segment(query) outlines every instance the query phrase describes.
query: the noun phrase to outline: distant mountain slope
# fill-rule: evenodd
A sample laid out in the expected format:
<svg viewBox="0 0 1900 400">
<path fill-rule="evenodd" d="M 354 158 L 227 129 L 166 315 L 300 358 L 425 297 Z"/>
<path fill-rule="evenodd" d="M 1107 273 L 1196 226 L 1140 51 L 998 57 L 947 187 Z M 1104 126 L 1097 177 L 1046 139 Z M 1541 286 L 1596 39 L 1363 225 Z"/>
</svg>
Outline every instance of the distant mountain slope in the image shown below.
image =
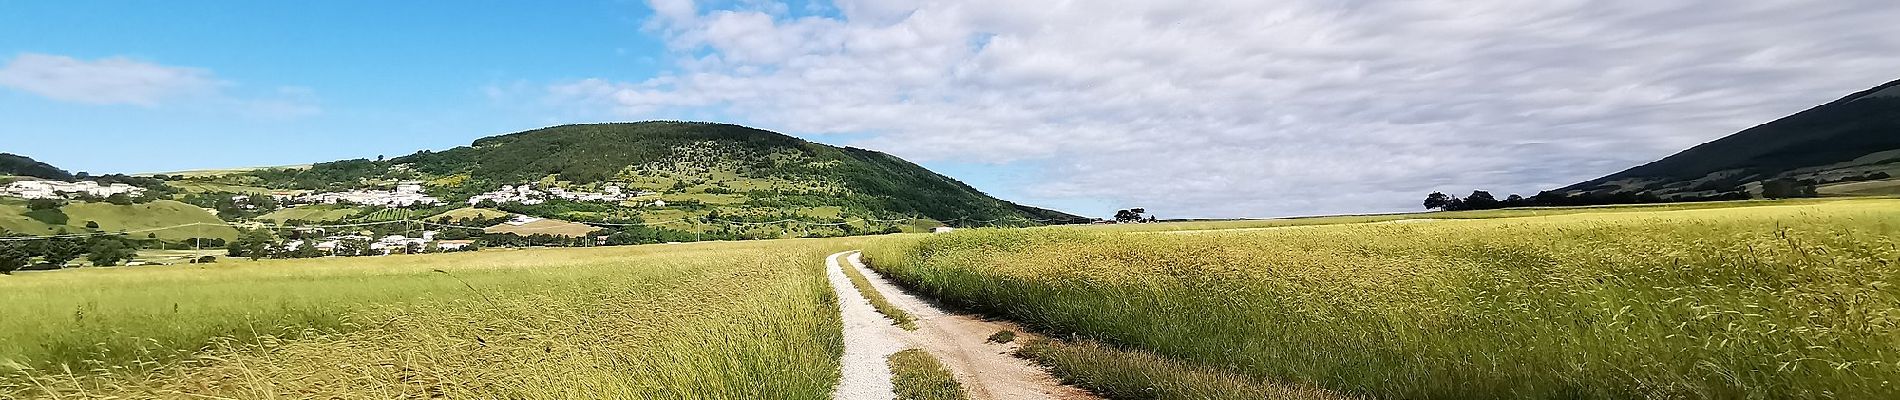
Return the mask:
<svg viewBox="0 0 1900 400">
<path fill-rule="evenodd" d="M 398 181 L 423 181 L 430 193 L 457 203 L 505 185 L 531 184 L 580 191 L 599 191 L 611 186 L 650 193 L 640 199 L 610 206 L 512 207 L 518 212 L 575 220 L 614 221 L 634 214 L 648 220 L 714 215 L 750 219 L 804 218 L 816 221 L 853 217 L 874 219 L 920 216 L 946 222 L 1029 219 L 1079 221 L 1082 217 L 1007 202 L 989 196 L 965 184 L 890 155 L 865 149 L 834 147 L 768 131 L 727 124 L 676 122 L 646 122 L 558 126 L 478 139 L 470 145 L 442 151 L 428 151 L 382 160 L 350 160 L 316 164 L 304 169 L 268 169 L 237 174 L 248 179 L 232 182 L 284 189 L 337 190 L 390 185 Z M 668 205 L 648 205 L 657 199 Z"/>
<path fill-rule="evenodd" d="M 57 180 L 70 180 L 74 178 L 72 174 L 46 163 L 37 161 L 29 157 L 8 153 L 0 153 L 0 175 L 23 176 Z"/>
<path fill-rule="evenodd" d="M 1813 181 L 1823 183 L 1859 180 L 1883 174 L 1900 175 L 1900 80 L 1844 97 L 1838 100 L 1686 150 L 1660 160 L 1600 178 L 1557 189 L 1560 194 L 1638 192 L 1646 191 L 1664 197 L 1712 194 L 1742 188 L 1758 188 L 1761 181 L 1782 178 Z"/>
</svg>

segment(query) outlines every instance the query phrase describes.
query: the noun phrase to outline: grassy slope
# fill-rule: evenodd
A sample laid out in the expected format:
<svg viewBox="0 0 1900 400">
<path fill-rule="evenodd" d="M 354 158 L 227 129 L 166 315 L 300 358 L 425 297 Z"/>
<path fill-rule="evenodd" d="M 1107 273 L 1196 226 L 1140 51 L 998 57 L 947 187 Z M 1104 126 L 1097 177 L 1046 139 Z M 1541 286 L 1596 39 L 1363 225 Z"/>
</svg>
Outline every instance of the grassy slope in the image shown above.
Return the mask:
<svg viewBox="0 0 1900 400">
<path fill-rule="evenodd" d="M 1821 186 L 1817 190 L 1821 195 L 1836 196 L 1887 196 L 1900 195 L 1900 179 L 1890 179 L 1888 180 L 1844 183 Z"/>
<path fill-rule="evenodd" d="M 223 222 L 214 215 L 200 208 L 176 201 L 165 200 L 123 206 L 106 203 L 74 203 L 61 208 L 67 219 L 64 224 L 52 225 L 30 217 L 23 200 L 12 198 L 0 198 L 0 228 L 29 235 L 54 235 L 62 228 L 71 233 L 82 233 L 88 230 L 84 227 L 89 220 L 99 222 L 101 232 L 131 231 L 199 223 L 217 224 Z M 236 230 L 222 226 L 204 226 L 152 231 L 162 240 L 181 240 L 194 237 L 223 238 L 228 239 L 235 238 Z M 145 233 L 139 233 L 132 235 L 143 240 Z"/>
<path fill-rule="evenodd" d="M 339 221 L 350 218 L 361 212 L 362 209 L 346 205 L 320 205 L 308 205 L 281 209 L 257 217 L 258 220 L 278 221 L 299 220 L 314 222 L 330 222 Z"/>
<path fill-rule="evenodd" d="M 426 219 L 432 221 L 446 217 L 453 221 L 465 219 L 484 220 L 510 216 L 511 214 L 503 211 L 469 207 L 471 208 L 461 208 L 448 211 L 432 216 L 427 217 Z"/>
<path fill-rule="evenodd" d="M 1085 338 L 1271 382 L 1314 385 L 1346 393 L 1398 398 L 1894 398 L 1900 391 L 1888 383 L 1900 379 L 1900 355 L 1891 351 L 1900 325 L 1900 266 L 1895 266 L 1900 200 L 1880 199 L 1792 203 L 1778 206 L 1662 211 L 1640 209 L 1524 218 L 1325 226 L 1184 235 L 1129 234 L 1066 229 L 967 232 L 932 236 L 919 243 L 886 242 L 867 250 L 875 267 L 941 300 L 1018 320 L 1049 333 Z M 1111 370 L 1084 356 L 1078 369 Z"/>
<path fill-rule="evenodd" d="M 484 228 L 484 232 L 491 233 L 512 233 L 524 236 L 540 234 L 574 237 L 579 237 L 601 230 L 601 228 L 573 222 L 550 219 L 544 219 L 520 225 L 502 224 Z"/>
<path fill-rule="evenodd" d="M 0 369 L 25 364 L 39 369 L 0 374 L 0 397 L 44 395 L 42 384 L 70 394 L 131 397 L 176 397 L 182 392 L 220 397 L 421 398 L 828 398 L 842 345 L 834 301 L 823 277 L 823 255 L 853 246 L 851 240 L 806 240 L 578 249 L 549 249 L 370 258 L 230 262 L 210 266 L 73 270 L 0 276 L 0 341 Z M 96 366 L 108 369 L 72 377 L 56 372 L 59 363 L 83 372 Z M 150 369 L 189 359 L 179 367 Z"/>
<path fill-rule="evenodd" d="M 1058 212 L 1027 208 L 990 197 L 963 183 L 889 155 L 869 150 L 828 146 L 772 132 L 728 124 L 649 122 L 602 124 L 564 125 L 478 139 L 469 146 L 433 152 L 422 152 L 385 161 L 351 160 L 317 164 L 306 170 L 260 170 L 248 174 L 272 187 L 319 188 L 342 182 L 388 180 L 393 176 L 454 183 L 431 187 L 437 193 L 467 195 L 490 191 L 501 185 L 528 182 L 560 183 L 583 186 L 606 182 L 628 182 L 630 188 L 666 192 L 660 196 L 670 202 L 694 200 L 717 206 L 726 215 L 796 213 L 808 208 L 830 206 L 852 211 L 854 215 L 884 218 L 916 214 L 946 221 L 961 218 L 976 220 L 1004 219 L 1021 225 L 1023 218 L 1075 218 Z M 740 193 L 710 194 L 704 191 L 718 185 Z M 676 181 L 690 183 L 679 190 L 670 189 Z M 391 167 L 401 164 L 406 172 L 392 172 Z"/>
</svg>

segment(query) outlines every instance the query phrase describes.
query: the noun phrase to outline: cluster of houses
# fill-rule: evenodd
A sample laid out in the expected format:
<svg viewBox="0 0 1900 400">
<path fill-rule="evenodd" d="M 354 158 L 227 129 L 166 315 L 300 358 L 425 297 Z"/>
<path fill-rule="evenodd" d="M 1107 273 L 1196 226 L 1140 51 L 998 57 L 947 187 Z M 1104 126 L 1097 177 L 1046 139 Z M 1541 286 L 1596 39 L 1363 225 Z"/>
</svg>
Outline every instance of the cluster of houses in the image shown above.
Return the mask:
<svg viewBox="0 0 1900 400">
<path fill-rule="evenodd" d="M 327 255 L 336 255 L 345 242 L 353 241 L 366 243 L 365 249 L 369 254 L 346 254 L 350 255 L 383 255 L 408 253 L 425 249 L 433 242 L 437 251 L 458 251 L 467 249 L 474 244 L 474 240 L 436 240 L 437 231 L 423 231 L 420 237 L 407 237 L 403 235 L 389 235 L 379 239 L 360 235 L 346 235 L 325 237 L 321 239 L 301 240 L 291 240 L 283 244 L 282 251 L 296 251 L 307 244 L 316 250 Z"/>
<path fill-rule="evenodd" d="M 417 183 L 402 183 L 393 190 L 356 190 L 345 192 L 335 192 L 315 193 L 294 197 L 290 201 L 309 204 L 331 204 L 346 203 L 382 207 L 418 207 L 442 205 L 444 201 L 423 193 L 423 187 Z"/>
<path fill-rule="evenodd" d="M 29 199 L 62 199 L 86 195 L 98 197 L 109 197 L 114 195 L 123 194 L 130 196 L 143 196 L 145 189 L 121 183 L 102 185 L 94 181 L 65 182 L 57 181 L 27 180 L 12 182 L 0 188 L 0 195 L 4 195 Z"/>
<path fill-rule="evenodd" d="M 658 193 L 644 191 L 628 193 L 618 186 L 608 185 L 601 187 L 602 192 L 571 191 L 558 187 L 547 187 L 543 190 L 538 190 L 530 183 L 520 185 L 503 185 L 498 190 L 473 196 L 467 202 L 472 206 L 485 201 L 491 201 L 500 204 L 512 203 L 532 205 L 543 203 L 550 199 L 564 199 L 576 201 L 593 201 L 616 202 L 636 197 L 653 195 Z"/>
</svg>

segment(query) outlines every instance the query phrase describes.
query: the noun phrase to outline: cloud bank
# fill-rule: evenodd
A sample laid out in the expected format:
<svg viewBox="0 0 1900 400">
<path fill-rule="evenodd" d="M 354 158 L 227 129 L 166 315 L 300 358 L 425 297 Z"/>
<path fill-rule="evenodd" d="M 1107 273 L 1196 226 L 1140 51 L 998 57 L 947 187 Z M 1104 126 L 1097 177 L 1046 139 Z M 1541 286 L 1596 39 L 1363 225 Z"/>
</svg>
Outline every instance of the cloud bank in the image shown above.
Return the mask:
<svg viewBox="0 0 1900 400">
<path fill-rule="evenodd" d="M 713 110 L 765 128 L 803 134 L 851 134 L 855 144 L 922 160 L 968 160 L 1037 166 L 1043 184 L 1018 189 L 1031 203 L 1083 199 L 1145 207 L 1169 217 L 1223 217 L 1408 210 L 1432 190 L 1532 193 L 1620 170 L 1899 77 L 1900 71 L 1900 8 L 1879 0 L 1803 1 L 1370 0 L 1036 1 L 839 1 L 811 9 L 756 1 L 700 5 L 688 0 L 653 0 L 649 31 L 664 35 L 678 63 L 669 73 L 639 82 L 585 79 L 546 86 L 550 98 L 632 118 L 664 118 Z"/>
</svg>

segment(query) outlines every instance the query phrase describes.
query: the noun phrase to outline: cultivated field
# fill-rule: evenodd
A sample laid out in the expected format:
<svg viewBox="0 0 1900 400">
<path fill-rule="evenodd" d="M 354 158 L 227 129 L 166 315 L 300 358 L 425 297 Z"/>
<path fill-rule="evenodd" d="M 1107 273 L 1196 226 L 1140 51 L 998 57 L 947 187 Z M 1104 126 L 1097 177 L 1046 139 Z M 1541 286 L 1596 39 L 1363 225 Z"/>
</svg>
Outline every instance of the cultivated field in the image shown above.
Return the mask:
<svg viewBox="0 0 1900 400">
<path fill-rule="evenodd" d="M 827 398 L 837 378 L 841 339 L 835 299 L 825 281 L 823 256 L 854 246 L 855 238 L 572 249 L 494 250 L 484 252 L 367 258 L 230 262 L 212 265 L 65 270 L 0 277 L 0 397 L 253 398 Z"/>
<path fill-rule="evenodd" d="M 1258 398 L 1265 394 L 1323 398 L 1306 388 L 1319 387 L 1341 395 L 1399 398 L 1900 398 L 1900 351 L 1900 200 L 1878 199 L 1548 210 L 1510 210 L 1463 216 L 1516 218 L 1420 221 L 1421 216 L 1345 217 L 1332 221 L 1368 223 L 1166 234 L 1100 229 L 981 230 L 875 243 L 866 253 L 876 269 L 947 303 L 1018 321 L 1066 342 L 1031 345 L 1026 353 L 1084 386 L 1118 398 Z M 1216 223 L 1245 229 L 1295 225 L 1312 220 Z"/>
<path fill-rule="evenodd" d="M 1031 229 L 979 229 L 943 234 L 564 249 L 531 249 L 366 258 L 241 261 L 205 265 L 70 269 L 0 277 L 0 398 L 761 398 L 830 399 L 846 346 L 837 297 L 827 283 L 825 255 L 860 247 L 878 271 L 915 290 L 906 294 L 873 275 L 844 290 L 878 298 L 886 310 L 935 333 L 963 319 L 922 306 L 916 293 L 1028 327 L 1020 352 L 1070 382 L 1110 399 L 1571 398 L 1896 398 L 1900 367 L 1900 199 L 1864 199 L 1548 209 Z M 943 367 L 974 365 L 958 357 L 940 365 L 913 351 L 887 360 L 903 398 L 956 398 L 983 392 L 953 381 Z"/>
</svg>

